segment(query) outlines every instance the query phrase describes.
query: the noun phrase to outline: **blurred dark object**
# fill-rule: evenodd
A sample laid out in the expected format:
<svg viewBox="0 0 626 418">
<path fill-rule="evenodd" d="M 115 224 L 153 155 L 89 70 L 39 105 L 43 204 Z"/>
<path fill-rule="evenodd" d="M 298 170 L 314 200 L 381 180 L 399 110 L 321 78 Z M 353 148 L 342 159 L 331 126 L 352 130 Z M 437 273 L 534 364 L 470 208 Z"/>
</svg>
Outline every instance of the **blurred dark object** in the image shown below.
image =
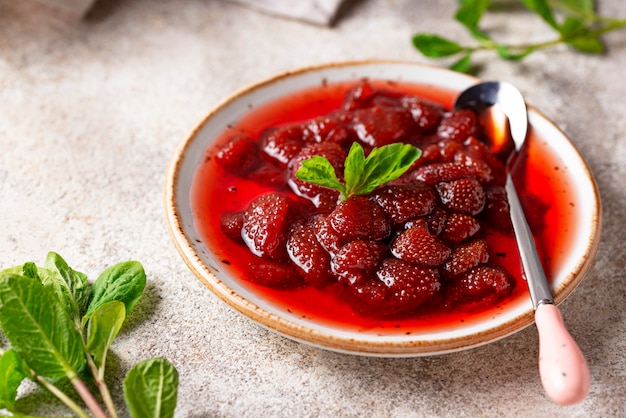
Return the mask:
<svg viewBox="0 0 626 418">
<path fill-rule="evenodd" d="M 58 10 L 75 18 L 80 19 L 84 17 L 94 4 L 98 0 L 36 0 L 50 7 Z"/>
<path fill-rule="evenodd" d="M 229 1 L 241 4 L 265 13 L 307 22 L 319 25 L 331 25 L 343 0 L 229 0 Z"/>
</svg>

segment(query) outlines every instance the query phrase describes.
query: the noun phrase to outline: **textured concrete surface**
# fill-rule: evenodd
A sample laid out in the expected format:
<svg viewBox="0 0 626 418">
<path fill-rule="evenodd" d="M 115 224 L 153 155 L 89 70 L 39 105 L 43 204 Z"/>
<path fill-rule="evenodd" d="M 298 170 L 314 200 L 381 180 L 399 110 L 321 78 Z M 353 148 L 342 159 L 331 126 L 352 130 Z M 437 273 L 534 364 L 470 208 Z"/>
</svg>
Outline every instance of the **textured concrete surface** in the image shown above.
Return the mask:
<svg viewBox="0 0 626 418">
<path fill-rule="evenodd" d="M 320 27 L 260 13 L 233 3 L 208 0 L 101 0 L 85 21 L 75 21 L 32 0 L 0 0 L 0 267 L 42 260 L 50 249 L 61 253 L 70 264 L 94 277 L 109 264 L 135 258 L 144 264 L 150 281 L 144 297 L 116 341 L 109 367 L 114 397 L 121 402 L 121 381 L 127 369 L 138 360 L 155 356 L 166 356 L 181 372 L 177 417 L 358 417 L 560 416 L 599 417 L 623 416 L 626 406 L 626 282 L 624 248 L 626 152 L 626 33 L 622 31 L 605 37 L 610 52 L 603 56 L 580 55 L 562 47 L 539 53 L 518 64 L 504 63 L 483 55 L 481 77 L 512 81 L 526 94 L 528 101 L 558 123 L 569 134 L 587 160 L 598 181 L 604 205 L 604 232 L 596 262 L 585 280 L 561 308 L 567 324 L 587 356 L 592 375 L 591 393 L 582 404 L 564 408 L 552 404 L 544 395 L 537 373 L 537 336 L 534 327 L 482 348 L 437 357 L 404 359 L 354 357 L 311 348 L 270 333 L 228 308 L 197 281 L 177 254 L 166 228 L 162 199 L 165 170 L 175 148 L 211 107 L 238 88 L 285 70 L 330 61 L 374 58 L 425 61 L 411 46 L 410 36 L 419 31 L 434 31 L 467 40 L 466 32 L 452 20 L 456 1 L 368 0 L 346 2 L 333 27 Z M 506 13 L 488 17 L 485 24 L 513 40 L 542 39 L 551 35 L 540 21 L 518 11 L 511 20 Z M 68 413 L 62 406 L 41 406 L 50 396 L 28 387 L 22 389 L 21 407 L 34 414 Z M 623 0 L 599 0 L 600 11 L 610 16 L 626 15 Z"/>
</svg>

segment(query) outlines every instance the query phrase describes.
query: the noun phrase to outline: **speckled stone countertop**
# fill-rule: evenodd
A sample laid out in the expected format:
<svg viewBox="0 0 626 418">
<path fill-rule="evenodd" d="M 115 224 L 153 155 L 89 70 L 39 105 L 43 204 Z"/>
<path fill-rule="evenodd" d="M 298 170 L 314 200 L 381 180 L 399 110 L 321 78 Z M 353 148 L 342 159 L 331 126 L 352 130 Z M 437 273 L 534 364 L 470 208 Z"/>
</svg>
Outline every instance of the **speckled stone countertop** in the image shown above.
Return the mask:
<svg viewBox="0 0 626 418">
<path fill-rule="evenodd" d="M 626 412 L 626 289 L 624 229 L 626 222 L 626 164 L 626 32 L 616 32 L 604 37 L 610 53 L 593 57 L 562 48 L 539 52 L 517 64 L 501 62 L 487 55 L 477 57 L 484 64 L 479 77 L 514 82 L 530 102 L 568 133 L 589 164 L 597 180 L 603 203 L 603 234 L 596 261 L 585 280 L 561 306 L 566 323 L 586 355 L 592 374 L 591 392 L 582 404 L 561 408 L 546 399 L 537 372 L 537 332 L 533 326 L 497 342 L 466 351 L 434 357 L 395 359 L 360 357 L 329 352 L 288 340 L 256 325 L 221 302 L 196 279 L 179 256 L 168 233 L 163 208 L 164 173 L 176 147 L 211 108 L 235 90 L 283 71 L 323 62 L 373 58 L 427 62 L 410 44 L 413 33 L 429 31 L 469 40 L 464 29 L 452 20 L 456 1 L 367 0 L 346 2 L 330 28 L 263 14 L 235 3 L 207 0 L 100 0 L 85 20 L 77 20 L 46 8 L 33 0 L 0 0 L 0 268 L 31 261 L 42 262 L 49 250 L 60 252 L 72 266 L 93 278 L 108 265 L 130 259 L 142 261 L 149 278 L 146 293 L 115 342 L 109 366 L 114 397 L 121 402 L 121 380 L 128 368 L 143 358 L 166 356 L 181 373 L 176 417 L 419 417 L 540 416 L 617 417 Z M 541 21 L 518 10 L 511 21 L 506 13 L 491 15 L 485 24 L 513 40 L 541 39 L 551 35 Z M 63 405 L 43 406 L 51 396 L 26 387 L 19 405 L 32 414 L 67 414 Z M 599 0 L 600 12 L 612 16 L 626 16 L 623 0 Z"/>
</svg>

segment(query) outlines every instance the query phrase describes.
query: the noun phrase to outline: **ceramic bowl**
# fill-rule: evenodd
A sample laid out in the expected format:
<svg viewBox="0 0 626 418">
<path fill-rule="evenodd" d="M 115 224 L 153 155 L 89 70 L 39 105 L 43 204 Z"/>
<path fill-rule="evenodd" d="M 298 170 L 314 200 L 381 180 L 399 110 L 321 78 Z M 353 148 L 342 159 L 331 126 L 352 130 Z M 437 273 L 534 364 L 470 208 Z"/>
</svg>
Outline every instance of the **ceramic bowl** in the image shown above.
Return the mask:
<svg viewBox="0 0 626 418">
<path fill-rule="evenodd" d="M 294 91 L 324 84 L 367 78 L 417 83 L 450 92 L 449 105 L 458 92 L 479 81 L 475 78 L 441 68 L 402 62 L 369 61 L 338 63 L 306 68 L 281 74 L 245 88 L 231 95 L 213 109 L 208 114 L 176 150 L 167 171 L 165 190 L 166 218 L 175 246 L 190 269 L 207 288 L 234 309 L 262 326 L 294 340 L 333 351 L 372 356 L 404 357 L 440 354 L 474 347 L 500 339 L 518 331 L 533 323 L 534 315 L 530 299 L 524 295 L 507 301 L 491 314 L 433 329 L 392 330 L 375 327 L 354 329 L 319 321 L 278 305 L 261 295 L 222 264 L 215 250 L 204 241 L 195 221 L 190 193 L 196 172 L 203 161 L 207 149 L 226 128 L 254 109 Z M 569 138 L 553 123 L 534 108 L 529 107 L 529 120 L 535 141 L 557 156 L 559 173 L 563 181 L 576 186 L 568 190 L 566 198 L 571 208 L 568 247 L 563 249 L 557 271 L 552 272 L 552 291 L 558 304 L 572 293 L 588 271 L 598 248 L 601 224 L 601 206 L 597 187 L 588 166 Z"/>
</svg>

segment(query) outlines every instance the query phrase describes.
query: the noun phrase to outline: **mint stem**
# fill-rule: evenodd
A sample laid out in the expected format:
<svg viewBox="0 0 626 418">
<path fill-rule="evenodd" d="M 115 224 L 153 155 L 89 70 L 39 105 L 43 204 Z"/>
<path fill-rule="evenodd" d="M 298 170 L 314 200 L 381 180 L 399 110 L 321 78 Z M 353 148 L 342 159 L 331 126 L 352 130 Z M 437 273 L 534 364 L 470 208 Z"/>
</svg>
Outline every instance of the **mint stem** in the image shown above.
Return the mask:
<svg viewBox="0 0 626 418">
<path fill-rule="evenodd" d="M 82 338 L 81 338 L 86 357 L 87 363 L 103 401 L 111 418 L 118 418 L 118 414 L 107 385 L 104 379 L 104 370 L 105 366 L 103 361 L 101 369 L 98 368 L 94 361 L 92 356 L 88 352 L 82 326 L 79 325 L 78 329 Z"/>
<path fill-rule="evenodd" d="M 42 377 L 33 373 L 34 378 L 43 386 L 60 400 L 80 418 L 89 418 L 89 415 L 82 410 L 76 403 L 54 385 Z"/>
<path fill-rule="evenodd" d="M 557 45 L 561 43 L 572 41 L 580 37 L 586 37 L 591 36 L 596 37 L 615 30 L 626 28 L 626 19 L 620 20 L 612 19 L 607 25 L 584 33 L 577 33 L 567 36 L 560 36 L 551 40 L 537 43 L 527 44 L 507 45 L 505 46 L 511 50 L 520 51 L 524 51 L 530 48 L 537 49 L 543 49 Z M 491 50 L 496 48 L 497 43 L 492 41 L 486 41 L 475 47 L 464 47 L 463 52 L 470 53 L 483 50 Z"/>
<path fill-rule="evenodd" d="M 70 379 L 72 384 L 85 403 L 89 410 L 93 413 L 96 418 L 108 418 L 106 414 L 97 401 L 93 395 L 82 380 L 78 378 Z"/>
<path fill-rule="evenodd" d="M 91 355 L 87 354 L 87 359 L 88 365 L 93 376 L 96 384 L 101 395 L 104 403 L 111 417 L 112 418 L 118 418 L 118 414 L 113 402 L 110 392 L 106 383 L 104 380 L 104 363 L 99 370 L 93 359 Z"/>
</svg>

